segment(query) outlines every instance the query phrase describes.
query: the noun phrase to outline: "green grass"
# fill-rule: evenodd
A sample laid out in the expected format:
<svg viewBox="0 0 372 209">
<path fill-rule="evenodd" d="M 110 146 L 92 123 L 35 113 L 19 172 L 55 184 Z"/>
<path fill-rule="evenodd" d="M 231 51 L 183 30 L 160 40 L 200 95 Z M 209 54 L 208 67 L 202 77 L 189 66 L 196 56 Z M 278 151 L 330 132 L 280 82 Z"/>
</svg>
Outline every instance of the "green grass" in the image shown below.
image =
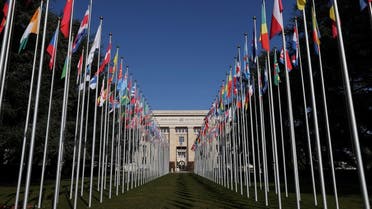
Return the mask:
<svg viewBox="0 0 372 209">
<path fill-rule="evenodd" d="M 102 208 L 125 209 L 142 208 L 144 209 L 177 208 L 185 209 L 192 208 L 278 208 L 277 201 L 277 197 L 273 189 L 269 193 L 269 206 L 266 207 L 264 203 L 264 194 L 260 189 L 258 196 L 259 202 L 254 202 L 252 187 L 250 192 L 251 196 L 248 200 L 245 193 L 243 196 L 214 183 L 208 180 L 193 174 L 181 173 L 183 174 L 170 174 L 155 180 L 142 186 L 121 194 L 121 187 L 119 191 L 119 196 L 115 195 L 114 189 L 112 199 L 108 199 L 108 191 L 104 191 L 104 197 L 103 204 L 99 203 L 99 194 L 96 190 L 96 185 L 93 196 L 92 208 Z M 349 193 L 339 195 L 340 208 L 349 209 L 354 209 L 363 208 L 360 195 L 357 190 L 356 194 Z M 9 207 L 14 204 L 15 192 L 15 187 L 0 187 L 0 208 Z M 63 188 L 60 195 L 58 208 L 73 208 L 73 201 L 69 200 L 69 181 L 61 181 Z M 317 209 L 321 208 L 321 196 L 318 195 L 319 206 L 315 208 L 312 193 L 301 193 L 301 208 L 310 209 Z M 51 208 L 52 204 L 54 188 L 53 182 L 46 183 L 43 208 Z M 290 193 L 287 199 L 282 195 L 283 208 L 296 208 L 294 193 Z M 38 185 L 31 186 L 30 201 L 31 206 L 37 204 L 38 199 Z M 78 208 L 87 208 L 88 196 L 88 189 L 86 187 L 84 196 L 78 199 Z M 335 208 L 333 196 L 327 196 L 329 208 Z M 88 187 L 89 183 L 87 180 L 86 185 Z"/>
</svg>

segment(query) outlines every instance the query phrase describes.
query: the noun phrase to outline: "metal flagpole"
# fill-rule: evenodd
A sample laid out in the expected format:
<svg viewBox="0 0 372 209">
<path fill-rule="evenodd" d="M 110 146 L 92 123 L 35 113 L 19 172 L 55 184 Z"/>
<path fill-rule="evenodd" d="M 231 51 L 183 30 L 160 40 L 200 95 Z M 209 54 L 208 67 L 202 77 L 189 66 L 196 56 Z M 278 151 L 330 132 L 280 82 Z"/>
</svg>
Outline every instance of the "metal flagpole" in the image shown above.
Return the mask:
<svg viewBox="0 0 372 209">
<path fill-rule="evenodd" d="M 103 130 L 103 126 L 104 118 L 103 120 L 104 114 L 104 108 L 102 104 L 101 110 L 100 127 L 100 133 L 99 150 L 99 157 L 98 164 L 99 162 L 98 169 L 98 177 L 97 186 L 98 190 L 96 191 L 100 191 L 101 178 L 102 178 L 101 174 L 101 170 L 103 166 L 101 163 L 102 161 L 103 155 L 102 150 L 103 152 L 102 133 L 104 132 Z M 102 86 L 103 85 L 104 87 L 105 74 L 102 80 L 103 82 Z M 96 98 L 98 98 L 97 96 Z"/>
<path fill-rule="evenodd" d="M 89 112 L 90 92 L 90 88 L 88 84 L 87 97 L 86 111 L 85 126 L 84 140 L 83 147 L 84 145 L 83 152 L 83 159 L 82 172 L 81 179 L 82 177 L 81 184 L 81 194 L 79 195 L 83 196 L 84 186 L 85 167 L 86 155 L 87 134 L 88 126 Z M 87 59 L 88 57 L 89 51 L 88 53 L 89 46 L 90 34 L 91 22 L 92 4 L 92 0 L 90 0 L 89 7 L 89 18 L 87 32 L 86 53 L 85 55 Z M 84 86 L 86 86 L 86 85 L 85 81 L 89 83 L 92 69 L 90 69 L 87 76 L 87 71 L 86 73 L 85 71 L 84 78 Z M 86 61 L 86 70 L 88 66 L 87 62 Z M 97 78 L 97 83 L 98 81 L 98 76 Z M 84 110 L 84 107 L 81 108 Z"/>
<path fill-rule="evenodd" d="M 306 92 L 305 89 L 303 74 L 302 62 L 301 55 L 301 49 L 299 41 L 297 39 L 298 55 L 298 57 L 300 72 L 301 79 L 302 91 L 304 106 L 305 123 L 306 127 L 306 131 L 308 146 L 309 153 L 309 157 L 311 173 L 312 181 L 313 192 L 314 202 L 316 206 L 317 204 L 316 188 L 314 174 L 313 161 L 312 156 L 313 156 L 312 152 L 311 143 L 310 133 L 309 126 L 307 110 Z M 296 34 L 297 32 L 297 38 L 298 39 L 299 39 L 298 32 L 297 16 L 295 19 Z"/>
<path fill-rule="evenodd" d="M 29 88 L 29 94 L 27 110 L 26 117 L 25 126 L 23 136 L 23 141 L 22 148 L 20 165 L 19 170 L 17 186 L 16 197 L 15 204 L 15 208 L 18 208 L 19 200 L 20 189 L 22 181 L 22 176 L 24 167 L 25 155 L 27 136 L 28 129 L 29 127 L 29 123 L 31 111 L 32 93 L 33 95 L 34 80 L 36 68 L 37 54 L 38 49 L 39 33 L 37 33 L 33 62 L 33 67 L 31 73 L 31 80 Z M 40 28 L 40 17 L 38 23 L 38 28 Z M 41 3 L 40 7 L 42 8 L 43 4 L 42 0 Z M 5 32 L 3 40 L 5 40 L 6 39 Z M 11 24 L 14 22 L 10 20 Z M 5 67 L 4 71 L 7 68 Z"/>
<path fill-rule="evenodd" d="M 36 90 L 36 94 L 34 108 L 33 120 L 32 125 L 32 129 L 30 143 L 28 163 L 26 178 L 25 193 L 24 197 L 23 208 L 25 209 L 27 208 L 27 204 L 29 193 L 30 182 L 31 180 L 32 162 L 34 150 L 35 139 L 36 131 L 37 119 L 40 93 L 42 74 L 43 65 L 44 57 L 45 41 L 47 26 L 48 14 L 49 4 L 49 0 L 46 0 L 46 6 L 44 22 L 42 41 L 39 65 L 39 70 L 37 83 Z M 40 13 L 38 25 L 40 25 L 41 13 L 40 11 Z M 42 8 L 42 5 L 39 7 Z"/>
<path fill-rule="evenodd" d="M 281 191 L 280 179 L 279 164 L 278 154 L 277 141 L 276 125 L 275 112 L 273 94 L 273 90 L 272 81 L 271 74 L 272 76 L 271 70 L 270 55 L 268 50 L 267 55 L 268 74 L 269 92 L 269 103 L 271 111 L 269 112 L 271 112 L 270 117 L 271 115 L 271 123 L 273 134 L 273 143 L 275 159 L 275 163 L 274 161 L 276 172 L 275 171 L 276 175 L 275 177 L 277 182 L 277 192 L 279 209 L 281 209 L 282 208 Z"/>
<path fill-rule="evenodd" d="M 365 209 L 369 209 L 370 205 L 365 177 L 362 158 L 360 147 L 358 132 L 356 121 L 352 96 L 352 92 L 350 84 L 350 80 L 348 72 L 346 57 L 341 26 L 337 0 L 333 0 L 338 34 L 338 38 L 339 50 L 341 58 L 342 64 L 342 69 L 343 81 L 345 88 L 345 95 L 347 100 L 348 114 L 349 119 L 351 124 L 353 140 L 354 147 L 357 160 L 357 165 L 359 173 L 359 179 L 362 192 Z M 371 9 L 371 4 L 369 1 L 369 5 Z"/>
<path fill-rule="evenodd" d="M 265 205 L 268 206 L 268 186 L 267 167 L 267 159 L 266 146 L 265 125 L 264 118 L 263 103 L 262 96 L 263 98 L 261 84 L 262 83 L 260 65 L 259 67 L 259 62 L 257 54 L 254 58 L 256 61 L 257 75 L 258 79 L 257 81 L 258 85 L 259 99 L 260 121 L 261 131 L 262 154 L 264 178 L 264 185 L 265 201 Z M 256 43 L 256 17 L 253 17 L 254 25 L 254 40 Z"/>
<path fill-rule="evenodd" d="M 111 144 L 111 152 L 110 159 L 111 157 L 110 164 L 110 175 L 109 192 L 109 199 L 111 199 L 112 195 L 112 181 L 113 163 L 114 150 L 115 134 L 115 119 L 116 109 L 115 104 L 111 104 L 113 109 L 112 124 Z M 116 80 L 113 95 L 114 93 L 114 101 L 116 98 L 116 94 L 117 82 Z M 117 63 L 114 63 L 113 69 L 117 70 Z M 118 55 L 119 51 L 119 47 L 117 47 L 116 55 L 114 56 Z M 113 71 L 112 79 L 114 79 L 115 74 Z"/>
<path fill-rule="evenodd" d="M 56 45 L 54 50 L 53 61 L 52 76 L 51 80 L 50 93 L 49 101 L 48 114 L 47 123 L 45 140 L 44 144 L 43 161 L 42 166 L 42 170 L 40 184 L 39 196 L 38 203 L 38 208 L 41 208 L 42 196 L 43 188 L 44 178 L 46 163 L 47 151 L 49 134 L 50 120 L 51 111 L 52 105 L 53 92 L 54 82 L 55 72 L 56 58 L 58 46 L 58 39 L 59 33 L 58 31 L 56 37 L 55 41 Z M 58 19 L 57 27 L 57 31 L 59 30 L 60 24 L 60 19 Z"/>
<path fill-rule="evenodd" d="M 7 63 L 7 59 L 9 51 L 10 38 L 12 33 L 14 14 L 14 10 L 16 1 L 14 0 L 9 0 L 8 5 L 10 9 L 9 9 L 7 14 L 5 15 L 9 18 L 6 19 L 2 44 L 0 58 L 0 79 L 2 80 L 1 85 L 1 91 L 3 91 L 4 85 L 4 79 L 6 75 Z M 1 96 L 0 103 L 0 111 L 1 113 L 2 102 L 2 98 Z M 38 38 L 38 33 L 37 36 Z M 36 57 L 36 52 L 35 55 Z"/>
<path fill-rule="evenodd" d="M 290 136 L 292 148 L 293 168 L 295 184 L 296 194 L 296 201 L 297 209 L 301 208 L 300 207 L 300 199 L 301 201 L 300 194 L 299 181 L 298 170 L 297 159 L 296 142 L 295 138 L 294 121 L 293 117 L 292 100 L 290 83 L 289 74 L 287 66 L 287 60 L 286 56 L 287 56 L 286 50 L 285 33 L 283 27 L 282 30 L 282 37 L 283 47 L 285 68 L 286 88 L 287 93 L 288 113 L 290 129 Z M 280 14 L 282 16 L 283 16 L 281 12 Z"/>
<path fill-rule="evenodd" d="M 312 104 L 313 111 L 313 115 L 314 121 L 313 119 L 317 151 L 318 163 L 318 167 L 320 178 L 322 197 L 323 203 L 323 207 L 327 208 L 326 192 L 325 188 L 324 175 L 322 157 L 322 151 L 320 142 L 319 129 L 317 111 L 315 94 L 313 77 L 312 66 L 310 55 L 308 32 L 306 18 L 306 13 L 304 9 L 302 12 L 303 13 L 304 29 L 304 33 L 305 35 L 308 65 L 309 78 L 310 84 L 310 89 Z"/>
<path fill-rule="evenodd" d="M 72 42 L 71 27 L 70 28 L 70 35 L 67 54 L 67 59 L 66 74 L 64 86 L 64 91 L 62 111 L 61 120 L 59 145 L 57 163 L 56 178 L 55 189 L 54 194 L 53 209 L 57 209 L 58 202 L 59 198 L 59 191 L 62 166 L 63 151 L 64 141 L 64 136 L 66 124 L 67 112 L 68 99 L 69 91 L 69 85 L 70 69 L 69 65 L 70 65 L 69 59 L 71 59 Z"/>
<path fill-rule="evenodd" d="M 10 26 L 9 33 L 7 36 L 4 32 L 3 40 L 5 40 L 6 41 L 4 47 L 6 44 L 5 60 L 0 66 L 0 77 L 1 81 L 0 104 L 0 113 L 1 111 L 2 103 L 3 99 L 3 95 L 5 87 L 6 71 L 7 73 L 8 66 L 7 68 L 8 63 L 9 53 L 10 47 L 9 47 L 11 39 L 10 38 L 12 35 L 12 31 L 14 19 L 15 1 L 14 2 L 11 6 L 9 3 L 9 7 L 12 12 L 11 11 L 10 23 L 9 28 Z M 5 24 L 9 24 L 9 21 L 8 23 L 6 22 Z M 4 61 L 2 60 L 0 60 L 0 61 Z"/>
<path fill-rule="evenodd" d="M 258 168 L 259 181 L 260 188 L 262 191 L 262 186 L 261 163 L 260 146 L 259 141 L 260 136 L 259 138 L 258 116 L 257 109 L 257 99 L 256 94 L 253 94 L 253 99 L 254 101 L 253 106 L 254 104 L 255 126 L 256 136 L 257 150 Z M 252 79 L 252 86 L 256 85 L 255 84 L 255 80 L 253 75 L 251 75 Z"/>
<path fill-rule="evenodd" d="M 98 104 L 96 101 L 96 100 L 98 97 L 99 80 L 99 76 L 97 73 L 97 82 L 95 91 L 94 104 L 94 114 L 92 138 L 92 142 L 91 161 L 91 167 L 90 178 L 89 195 L 88 206 L 90 209 L 92 200 L 92 195 L 93 189 L 92 191 L 93 183 L 94 161 L 95 153 L 95 143 L 96 137 L 97 109 Z M 98 47 L 97 66 L 97 71 L 99 70 L 100 62 L 100 47 Z M 101 15 L 100 20 L 100 26 L 102 26 L 103 18 Z M 99 154 L 100 152 L 102 150 L 99 150 Z M 99 173 L 98 171 L 98 175 L 99 177 Z M 92 6 L 92 1 L 91 4 Z M 89 20 L 91 19 L 90 17 Z"/>
<path fill-rule="evenodd" d="M 127 155 L 126 150 L 126 142 L 128 137 L 129 131 L 128 133 L 127 122 L 127 118 L 129 115 L 129 113 L 127 117 L 128 109 L 129 109 L 127 104 L 126 103 L 124 107 L 125 109 L 124 116 L 123 121 L 124 119 L 124 131 L 123 136 L 124 134 L 123 141 L 123 157 L 122 162 L 123 160 L 122 171 L 123 175 L 122 184 L 122 193 L 124 193 L 125 187 L 125 165 L 127 160 L 128 162 L 128 158 L 125 156 Z M 128 66 L 126 66 L 126 76 L 128 71 Z M 127 185 L 128 183 L 128 178 L 127 180 Z M 124 87 L 127 88 L 127 87 L 128 86 Z M 128 170 L 127 172 L 129 172 Z M 128 167 L 128 164 L 127 165 Z"/>
<path fill-rule="evenodd" d="M 73 185 L 75 174 L 75 166 L 76 156 L 76 152 L 77 136 L 79 128 L 78 125 L 80 124 L 78 124 L 80 112 L 80 98 L 81 92 L 80 88 L 81 82 L 81 76 L 79 76 L 78 81 L 78 99 L 75 124 L 75 128 L 74 143 L 73 155 L 72 170 L 71 175 L 70 190 L 70 194 L 69 198 L 72 199 L 73 191 Z"/>
</svg>

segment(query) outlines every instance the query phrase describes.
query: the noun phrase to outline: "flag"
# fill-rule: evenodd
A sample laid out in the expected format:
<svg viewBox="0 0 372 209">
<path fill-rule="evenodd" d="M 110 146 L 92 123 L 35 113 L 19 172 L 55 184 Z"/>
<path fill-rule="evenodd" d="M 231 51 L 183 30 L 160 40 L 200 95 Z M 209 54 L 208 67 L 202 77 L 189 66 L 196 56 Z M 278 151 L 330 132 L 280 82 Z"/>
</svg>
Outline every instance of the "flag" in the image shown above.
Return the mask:
<svg viewBox="0 0 372 209">
<path fill-rule="evenodd" d="M 244 53 L 243 59 L 244 63 L 244 72 L 243 74 L 246 79 L 249 79 L 250 77 L 249 61 L 248 46 L 248 40 L 247 36 L 245 36 Z"/>
<path fill-rule="evenodd" d="M 278 86 L 280 81 L 280 77 L 279 75 L 280 69 L 278 64 L 276 51 L 275 50 L 274 57 L 274 85 Z"/>
<path fill-rule="evenodd" d="M 270 51 L 269 41 L 268 32 L 266 21 L 266 13 L 265 0 L 262 0 L 261 18 L 261 33 L 260 38 L 262 46 L 263 49 L 268 52 L 269 51 Z"/>
<path fill-rule="evenodd" d="M 88 7 L 82 20 L 80 24 L 80 26 L 77 34 L 74 41 L 72 49 L 72 53 L 75 53 L 77 50 L 81 42 L 87 33 L 89 20 L 89 7 Z"/>
<path fill-rule="evenodd" d="M 113 59 L 113 65 L 109 73 L 110 73 L 110 80 L 114 83 L 118 82 L 117 81 L 117 73 L 118 59 L 119 53 L 118 55 L 119 51 L 117 47 L 117 49 L 115 55 Z"/>
<path fill-rule="evenodd" d="M 301 12 L 304 8 L 306 4 L 306 0 L 297 0 L 297 6 L 298 10 L 301 10 Z"/>
<path fill-rule="evenodd" d="M 333 3 L 331 3 L 331 5 L 330 9 L 329 14 L 332 24 L 332 37 L 335 38 L 336 38 L 338 34 L 336 22 L 335 11 Z"/>
<path fill-rule="evenodd" d="M 72 10 L 72 6 L 73 0 L 67 0 L 65 5 L 63 15 L 61 20 L 61 24 L 60 28 L 61 32 L 65 38 L 68 38 L 69 34 L 70 22 Z"/>
<path fill-rule="evenodd" d="M 38 7 L 38 8 L 35 12 L 31 19 L 29 24 L 28 25 L 21 38 L 20 43 L 19 52 L 21 52 L 21 50 L 25 49 L 29 36 L 31 33 L 36 34 L 40 33 L 39 32 L 39 28 L 41 12 L 41 7 Z"/>
<path fill-rule="evenodd" d="M 88 53 L 87 65 L 91 65 L 93 60 L 94 54 L 97 49 L 99 49 L 101 40 L 101 24 L 100 24 L 97 30 L 94 41 L 90 50 L 89 55 Z"/>
<path fill-rule="evenodd" d="M 77 69 L 78 70 L 77 73 L 79 77 L 80 75 L 82 70 L 83 64 L 83 60 L 84 50 L 83 48 L 82 53 L 80 57 L 78 62 Z"/>
<path fill-rule="evenodd" d="M 312 8 L 312 19 L 313 31 L 313 35 L 312 33 L 313 37 L 314 47 L 315 52 L 318 56 L 320 48 L 320 34 L 316 18 L 315 10 L 316 9 Z"/>
<path fill-rule="evenodd" d="M 232 73 L 231 70 L 228 78 L 227 87 L 227 97 L 230 98 L 231 96 L 231 91 L 233 82 L 232 79 Z"/>
<path fill-rule="evenodd" d="M 368 4 L 372 2 L 372 0 L 359 0 L 360 2 L 360 6 L 361 10 L 364 10 L 367 6 Z"/>
<path fill-rule="evenodd" d="M 283 15 L 282 17 L 283 8 L 282 1 L 280 0 L 274 0 L 274 4 L 272 18 L 271 22 L 270 39 L 272 38 L 283 30 Z"/>
<path fill-rule="evenodd" d="M 0 24 L 0 34 L 1 34 L 5 26 L 7 18 L 9 7 L 9 0 L 7 0 L 4 4 L 3 8 L 2 12 L 3 10 L 3 18 Z"/>
<path fill-rule="evenodd" d="M 100 95 L 97 99 L 97 105 L 100 107 L 102 107 L 106 99 L 107 95 L 107 90 L 104 89 L 105 85 L 104 78 L 102 84 L 101 88 Z"/>
<path fill-rule="evenodd" d="M 256 63 L 257 59 L 257 39 L 256 32 L 256 28 L 254 28 L 253 32 L 252 47 L 252 55 L 251 60 L 254 62 L 252 63 Z"/>
<path fill-rule="evenodd" d="M 49 55 L 50 55 L 49 67 L 52 71 L 54 63 L 55 59 L 56 51 L 57 47 L 57 43 L 59 31 L 59 29 L 57 28 L 48 46 L 46 50 Z"/>
<path fill-rule="evenodd" d="M 295 52 L 291 57 L 291 59 L 293 66 L 298 66 L 299 49 L 298 34 L 297 27 L 294 27 L 294 29 L 292 39 L 292 43 L 294 50 L 295 48 Z"/>
<path fill-rule="evenodd" d="M 65 78 L 67 69 L 67 64 L 69 60 L 68 57 L 68 55 L 67 55 L 65 60 L 62 72 L 61 77 L 61 79 Z"/>
<path fill-rule="evenodd" d="M 265 94 L 266 90 L 267 92 L 268 86 L 268 76 L 267 67 L 265 67 L 264 74 L 264 80 L 263 84 L 264 83 L 262 88 L 261 91 L 261 95 Z"/>
<path fill-rule="evenodd" d="M 106 53 L 104 59 L 101 64 L 99 68 L 99 71 L 96 73 L 98 74 L 102 73 L 106 65 L 110 62 L 111 56 L 111 42 L 110 42 L 107 48 Z"/>
<path fill-rule="evenodd" d="M 98 80 L 97 75 L 94 75 L 92 79 L 90 81 L 89 86 L 91 89 L 95 89 L 97 84 L 97 78 Z"/>
<path fill-rule="evenodd" d="M 289 57 L 288 50 L 286 50 L 286 61 L 285 63 L 284 60 L 284 54 L 283 50 L 284 52 L 283 48 L 282 48 L 280 56 L 280 62 L 284 65 L 286 62 L 287 66 L 287 69 L 289 72 L 293 69 L 292 66 L 291 62 Z"/>
</svg>

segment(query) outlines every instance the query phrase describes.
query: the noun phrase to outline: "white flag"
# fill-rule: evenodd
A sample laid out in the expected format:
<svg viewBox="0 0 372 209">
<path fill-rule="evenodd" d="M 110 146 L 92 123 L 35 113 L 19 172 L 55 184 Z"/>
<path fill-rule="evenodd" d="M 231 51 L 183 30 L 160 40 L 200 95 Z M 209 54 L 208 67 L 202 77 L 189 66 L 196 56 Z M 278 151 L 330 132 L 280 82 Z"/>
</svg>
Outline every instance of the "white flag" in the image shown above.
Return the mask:
<svg viewBox="0 0 372 209">
<path fill-rule="evenodd" d="M 89 53 L 87 61 L 87 65 L 91 65 L 91 64 L 93 60 L 95 51 L 100 47 L 101 37 L 101 26 L 100 24 L 97 30 L 93 44 Z"/>
</svg>

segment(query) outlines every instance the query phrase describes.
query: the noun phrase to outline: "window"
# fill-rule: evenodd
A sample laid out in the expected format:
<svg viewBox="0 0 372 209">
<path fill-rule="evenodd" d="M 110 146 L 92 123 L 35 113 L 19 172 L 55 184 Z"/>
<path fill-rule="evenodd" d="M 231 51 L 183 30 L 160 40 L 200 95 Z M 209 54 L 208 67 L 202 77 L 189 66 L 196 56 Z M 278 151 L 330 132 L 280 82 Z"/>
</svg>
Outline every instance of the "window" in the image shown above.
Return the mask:
<svg viewBox="0 0 372 209">
<path fill-rule="evenodd" d="M 187 127 L 176 127 L 175 129 L 176 133 L 187 133 Z"/>
<path fill-rule="evenodd" d="M 184 136 L 179 136 L 179 144 L 182 146 L 184 142 Z"/>
</svg>

